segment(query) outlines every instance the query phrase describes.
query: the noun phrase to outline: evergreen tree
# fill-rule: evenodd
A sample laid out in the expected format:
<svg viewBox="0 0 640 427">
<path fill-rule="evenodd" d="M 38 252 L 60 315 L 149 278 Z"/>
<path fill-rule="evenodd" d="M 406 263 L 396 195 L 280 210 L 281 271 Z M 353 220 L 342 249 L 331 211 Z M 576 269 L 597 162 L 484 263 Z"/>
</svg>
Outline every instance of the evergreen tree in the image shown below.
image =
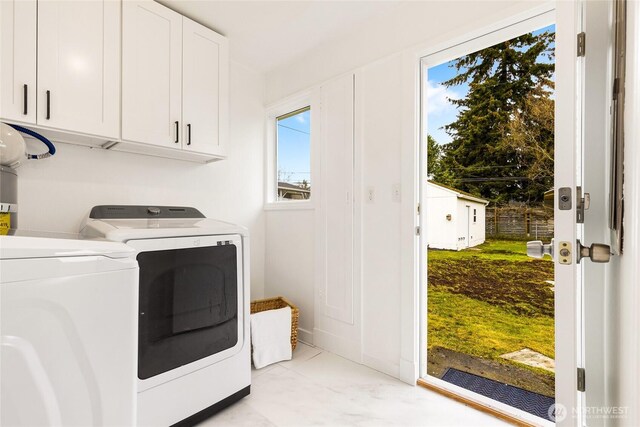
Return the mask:
<svg viewBox="0 0 640 427">
<path fill-rule="evenodd" d="M 427 171 L 428 179 L 436 181 L 438 183 L 453 186 L 455 186 L 456 182 L 454 174 L 445 167 L 443 167 L 443 145 L 439 144 L 431 135 L 428 135 L 427 140 Z"/>
<path fill-rule="evenodd" d="M 442 84 L 448 87 L 468 83 L 469 91 L 466 97 L 449 101 L 460 107 L 455 121 L 444 128 L 452 138 L 452 142 L 443 146 L 442 167 L 456 177 L 450 183 L 463 190 L 502 204 L 511 200 L 534 202 L 542 200 L 545 188 L 535 181 L 528 172 L 530 158 L 522 155 L 521 149 L 509 143 L 510 122 L 519 115 L 526 123 L 526 102 L 533 96 L 549 98 L 553 85 L 554 63 L 539 60 L 544 57 L 554 59 L 553 43 L 554 33 L 545 32 L 538 35 L 526 34 L 457 59 L 453 65 L 459 74 Z M 553 145 L 553 133 L 539 133 L 550 138 Z"/>
<path fill-rule="evenodd" d="M 427 138 L 427 173 L 429 177 L 439 176 L 440 172 L 440 164 L 442 153 L 441 147 L 430 134 Z"/>
</svg>

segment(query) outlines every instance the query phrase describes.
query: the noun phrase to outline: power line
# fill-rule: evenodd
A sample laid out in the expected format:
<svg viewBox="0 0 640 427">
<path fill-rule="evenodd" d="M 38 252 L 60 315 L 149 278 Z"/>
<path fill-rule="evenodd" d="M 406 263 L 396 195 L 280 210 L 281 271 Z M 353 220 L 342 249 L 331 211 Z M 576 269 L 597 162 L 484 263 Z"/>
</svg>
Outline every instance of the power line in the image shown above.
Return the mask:
<svg viewBox="0 0 640 427">
<path fill-rule="evenodd" d="M 484 169 L 505 168 L 521 168 L 524 166 L 520 165 L 497 165 L 495 166 L 469 166 L 451 167 L 447 167 L 447 169 L 463 170 Z"/>
<path fill-rule="evenodd" d="M 463 178 L 458 181 L 463 182 L 490 182 L 511 181 L 522 181 L 535 180 L 539 180 L 547 178 L 552 178 L 552 176 L 541 176 L 536 178 L 520 177 L 499 177 L 477 178 Z"/>
<path fill-rule="evenodd" d="M 298 132 L 308 135 L 310 135 L 310 133 L 297 129 L 281 124 L 278 123 L 278 126 L 281 127 L 285 128 Z"/>
</svg>

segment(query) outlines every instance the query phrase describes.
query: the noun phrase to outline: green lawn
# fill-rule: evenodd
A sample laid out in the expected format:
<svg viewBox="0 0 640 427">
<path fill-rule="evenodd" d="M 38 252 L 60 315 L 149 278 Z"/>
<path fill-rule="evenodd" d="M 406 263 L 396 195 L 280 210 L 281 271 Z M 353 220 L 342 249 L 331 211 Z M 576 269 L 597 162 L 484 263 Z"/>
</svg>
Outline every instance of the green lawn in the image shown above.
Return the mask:
<svg viewBox="0 0 640 427">
<path fill-rule="evenodd" d="M 512 240 L 488 240 L 481 245 L 468 249 L 460 251 L 441 250 L 429 249 L 429 261 L 445 259 L 467 259 L 475 257 L 479 257 L 484 260 L 532 261 L 536 261 L 526 255 L 526 241 Z M 542 261 L 550 262 L 548 258 Z"/>
<path fill-rule="evenodd" d="M 545 281 L 553 281 L 553 261 L 532 259 L 526 256 L 526 241 L 491 240 L 482 245 L 461 251 L 428 250 L 428 347 L 438 346 L 463 353 L 507 363 L 500 355 L 527 347 L 553 358 L 554 354 L 554 297 L 551 284 Z"/>
</svg>

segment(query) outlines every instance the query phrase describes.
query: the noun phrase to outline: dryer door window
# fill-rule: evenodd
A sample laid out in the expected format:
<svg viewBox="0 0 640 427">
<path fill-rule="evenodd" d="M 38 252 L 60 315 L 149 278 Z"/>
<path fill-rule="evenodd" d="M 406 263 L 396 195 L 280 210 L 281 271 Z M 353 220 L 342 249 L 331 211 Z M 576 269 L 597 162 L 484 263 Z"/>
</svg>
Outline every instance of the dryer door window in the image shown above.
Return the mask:
<svg viewBox="0 0 640 427">
<path fill-rule="evenodd" d="M 146 379 L 212 355 L 233 347 L 238 342 L 238 304 L 237 249 L 232 243 L 226 245 L 142 252 L 137 257 L 140 269 L 139 298 L 139 332 L 138 375 L 139 379 Z"/>
</svg>

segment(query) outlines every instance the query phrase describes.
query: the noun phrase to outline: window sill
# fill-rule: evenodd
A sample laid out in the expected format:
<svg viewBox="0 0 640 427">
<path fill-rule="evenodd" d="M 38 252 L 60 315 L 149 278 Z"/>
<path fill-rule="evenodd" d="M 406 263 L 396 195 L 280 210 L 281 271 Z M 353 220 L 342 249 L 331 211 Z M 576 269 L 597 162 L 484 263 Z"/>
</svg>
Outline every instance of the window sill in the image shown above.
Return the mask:
<svg viewBox="0 0 640 427">
<path fill-rule="evenodd" d="M 279 201 L 277 202 L 270 202 L 265 204 L 263 209 L 266 211 L 294 210 L 311 210 L 315 209 L 314 203 L 311 201 L 289 201 L 291 202 L 283 201 Z"/>
</svg>

